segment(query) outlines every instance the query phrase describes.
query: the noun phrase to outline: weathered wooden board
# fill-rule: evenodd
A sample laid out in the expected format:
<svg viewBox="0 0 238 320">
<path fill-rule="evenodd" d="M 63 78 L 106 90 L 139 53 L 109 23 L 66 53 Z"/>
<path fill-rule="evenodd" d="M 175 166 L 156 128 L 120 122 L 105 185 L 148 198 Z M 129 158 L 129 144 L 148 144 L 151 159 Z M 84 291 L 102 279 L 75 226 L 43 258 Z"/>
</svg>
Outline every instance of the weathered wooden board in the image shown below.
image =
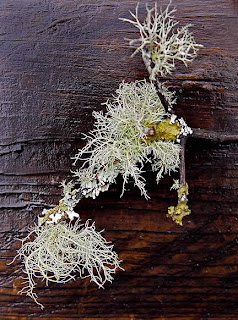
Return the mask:
<svg viewBox="0 0 238 320">
<path fill-rule="evenodd" d="M 187 177 L 190 187 L 190 206 L 193 214 L 186 218 L 182 228 L 175 225 L 165 217 L 167 207 L 176 203 L 176 193 L 169 190 L 173 177 L 166 177 L 158 187 L 150 170 L 145 175 L 149 182 L 148 188 L 151 199 L 147 202 L 130 183 L 124 196 L 120 199 L 121 181 L 96 200 L 84 200 L 76 207 L 83 221 L 91 218 L 96 221 L 97 229 L 105 229 L 105 237 L 113 242 L 126 270 L 117 272 L 114 282 L 101 290 L 87 280 L 79 280 L 62 286 L 50 284 L 47 289 L 41 282 L 37 290 L 40 301 L 46 306 L 43 311 L 28 297 L 17 295 L 22 286 L 20 278 L 22 274 L 20 261 L 7 267 L 19 246 L 18 238 L 22 238 L 37 219 L 37 213 L 45 206 L 58 203 L 61 191 L 58 184 L 65 178 L 70 179 L 71 157 L 83 143 L 82 134 L 92 128 L 93 122 L 92 111 L 103 109 L 102 103 L 113 94 L 122 80 L 131 81 L 147 77 L 146 71 L 139 55 L 131 58 L 132 51 L 124 39 L 135 36 L 133 27 L 120 21 L 118 17 L 129 17 L 128 10 L 134 10 L 137 0 L 93 0 L 0 0 L 1 80 L 0 130 L 1 134 L 0 151 L 1 238 L 0 275 L 0 320 L 47 319 L 166 319 L 173 320 L 210 319 L 229 320 L 238 319 L 238 214 L 237 205 L 238 171 L 237 167 L 238 149 L 236 142 L 220 144 L 193 139 L 189 142 L 186 153 Z M 237 115 L 238 97 L 237 84 L 238 58 L 238 4 L 236 0 L 176 0 L 177 15 L 182 24 L 192 23 L 196 40 L 204 46 L 195 62 L 187 69 L 181 65 L 173 75 L 166 78 L 167 82 L 178 94 L 176 112 L 186 118 L 190 126 L 222 132 L 237 133 L 238 126 Z M 141 1 L 141 16 L 145 14 L 144 1 Z M 155 1 L 148 1 L 152 6 Z"/>
</svg>

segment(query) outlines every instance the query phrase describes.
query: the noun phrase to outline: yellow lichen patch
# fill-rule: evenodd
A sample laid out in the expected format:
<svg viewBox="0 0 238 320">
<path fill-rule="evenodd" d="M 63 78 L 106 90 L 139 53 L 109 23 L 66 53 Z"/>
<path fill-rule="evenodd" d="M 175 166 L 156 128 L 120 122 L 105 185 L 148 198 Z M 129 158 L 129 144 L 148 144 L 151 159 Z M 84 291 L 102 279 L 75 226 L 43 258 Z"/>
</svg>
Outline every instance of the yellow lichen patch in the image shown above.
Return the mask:
<svg viewBox="0 0 238 320">
<path fill-rule="evenodd" d="M 170 119 L 168 118 L 167 117 L 166 121 L 161 121 L 158 125 L 152 124 L 147 124 L 146 127 L 146 132 L 145 141 L 148 143 L 154 141 L 162 140 L 171 141 L 175 141 L 180 132 L 180 127 L 176 122 L 172 124 L 170 123 Z"/>
<path fill-rule="evenodd" d="M 178 195 L 178 199 L 182 199 L 183 196 L 187 196 L 188 194 L 188 184 L 186 184 L 182 186 L 177 190 Z"/>
<path fill-rule="evenodd" d="M 156 130 L 156 134 L 160 140 L 172 141 L 176 140 L 176 139 L 180 132 L 180 128 L 176 121 L 173 125 L 172 123 L 171 125 L 170 120 L 168 117 L 165 122 L 160 122 L 157 127 Z"/>
<path fill-rule="evenodd" d="M 58 207 L 61 212 L 66 212 L 67 211 L 67 207 L 64 203 L 64 201 L 60 201 L 59 204 L 59 206 Z"/>
<path fill-rule="evenodd" d="M 189 215 L 191 211 L 190 212 L 189 208 L 187 204 L 188 200 L 187 198 L 188 192 L 188 185 L 186 184 L 177 190 L 178 196 L 178 205 L 176 206 L 172 206 L 168 207 L 168 212 L 167 217 L 171 217 L 174 222 L 179 225 L 182 226 L 182 220 L 185 216 Z"/>
<path fill-rule="evenodd" d="M 168 212 L 167 217 L 171 217 L 174 222 L 179 225 L 182 226 L 182 219 L 186 216 L 190 214 L 190 211 L 187 204 L 187 201 L 183 202 L 182 202 L 175 207 L 173 206 L 168 207 Z"/>
<path fill-rule="evenodd" d="M 67 211 L 67 207 L 64 203 L 64 201 L 60 201 L 58 205 L 53 208 L 48 210 L 47 215 L 46 213 L 41 223 L 42 224 L 43 224 L 47 221 L 50 220 L 50 215 L 56 215 L 59 211 L 63 213 L 65 218 L 67 219 L 68 217 L 66 211 Z"/>
</svg>

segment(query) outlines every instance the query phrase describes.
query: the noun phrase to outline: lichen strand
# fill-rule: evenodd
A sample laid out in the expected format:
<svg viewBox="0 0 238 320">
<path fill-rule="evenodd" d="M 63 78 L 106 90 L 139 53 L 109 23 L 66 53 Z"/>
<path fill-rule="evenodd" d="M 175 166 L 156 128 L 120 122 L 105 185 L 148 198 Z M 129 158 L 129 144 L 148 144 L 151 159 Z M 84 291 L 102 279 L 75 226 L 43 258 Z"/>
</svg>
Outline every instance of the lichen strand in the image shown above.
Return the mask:
<svg viewBox="0 0 238 320">
<path fill-rule="evenodd" d="M 186 184 L 178 189 L 177 191 L 178 195 L 178 204 L 176 207 L 172 206 L 168 207 L 168 212 L 167 217 L 171 217 L 174 222 L 179 225 L 182 226 L 182 220 L 183 218 L 191 213 L 187 204 L 188 200 L 187 198 L 188 192 L 188 185 Z"/>
<path fill-rule="evenodd" d="M 119 173 L 122 175 L 124 181 L 122 191 L 123 195 L 125 185 L 131 177 L 135 184 L 146 198 L 148 197 L 145 187 L 145 180 L 142 176 L 143 169 L 145 162 L 151 162 L 153 171 L 158 171 L 157 179 L 168 173 L 177 169 L 179 165 L 179 159 L 180 145 L 173 140 L 178 131 L 177 125 L 169 125 L 167 119 L 169 115 L 165 110 L 159 98 L 154 85 L 143 80 L 130 83 L 122 83 L 117 91 L 114 100 L 106 102 L 106 113 L 98 112 L 94 112 L 95 122 L 94 129 L 85 136 L 87 143 L 84 148 L 80 149 L 75 157 L 75 164 L 80 160 L 84 161 L 84 165 L 74 172 L 81 185 L 82 191 L 85 196 L 89 196 L 96 197 L 102 191 L 107 190 L 110 184 L 114 182 Z M 146 143 L 148 124 L 155 124 L 155 129 L 160 135 L 160 139 L 151 139 L 150 143 Z M 162 133 L 165 126 L 167 134 Z M 168 132 L 172 130 L 173 134 Z M 163 125 L 159 125 L 162 121 Z"/>
<path fill-rule="evenodd" d="M 193 36 L 189 31 L 189 25 L 179 28 L 175 28 L 178 24 L 174 16 L 176 9 L 174 8 L 170 9 L 170 3 L 164 11 L 162 9 L 158 10 L 156 2 L 154 7 L 150 9 L 147 4 L 146 6 L 147 14 L 146 19 L 141 23 L 138 17 L 138 5 L 135 14 L 129 12 L 134 20 L 126 19 L 120 19 L 130 23 L 138 29 L 140 33 L 140 37 L 129 41 L 130 46 L 137 46 L 134 54 L 140 51 L 145 64 L 150 75 L 150 80 L 155 80 L 157 76 L 164 76 L 171 73 L 175 68 L 175 61 L 177 60 L 182 62 L 187 66 L 188 62 L 192 61 L 197 55 L 197 51 L 203 46 L 196 44 Z"/>
<path fill-rule="evenodd" d="M 74 183 L 70 182 L 66 184 L 64 180 L 62 183 L 63 189 L 63 194 L 64 194 L 63 198 L 59 201 L 59 205 L 55 206 L 54 208 L 48 209 L 44 209 L 38 218 L 38 224 L 40 225 L 46 223 L 48 224 L 53 223 L 57 223 L 63 221 L 63 220 L 70 221 L 74 220 L 75 218 L 79 218 L 79 214 L 74 211 L 75 206 L 79 202 L 82 197 L 81 192 L 81 190 L 79 189 L 74 188 Z"/>
<path fill-rule="evenodd" d="M 43 305 L 38 302 L 36 293 L 34 291 L 36 284 L 36 279 L 39 278 L 48 285 L 48 282 L 65 283 L 74 279 L 78 275 L 82 278 L 90 277 L 92 281 L 102 288 L 106 281 L 112 282 L 113 278 L 112 276 L 120 266 L 120 262 L 117 255 L 113 250 L 113 246 L 102 237 L 101 232 L 96 232 L 94 223 L 92 224 L 88 221 L 83 225 L 79 224 L 79 219 L 73 226 L 63 222 L 56 224 L 47 224 L 33 228 L 29 235 L 22 241 L 22 245 L 18 252 L 17 257 L 23 258 L 24 267 L 26 276 L 25 281 L 26 286 L 22 289 L 20 293 L 24 293 L 32 298 L 38 304 L 43 308 Z"/>
</svg>

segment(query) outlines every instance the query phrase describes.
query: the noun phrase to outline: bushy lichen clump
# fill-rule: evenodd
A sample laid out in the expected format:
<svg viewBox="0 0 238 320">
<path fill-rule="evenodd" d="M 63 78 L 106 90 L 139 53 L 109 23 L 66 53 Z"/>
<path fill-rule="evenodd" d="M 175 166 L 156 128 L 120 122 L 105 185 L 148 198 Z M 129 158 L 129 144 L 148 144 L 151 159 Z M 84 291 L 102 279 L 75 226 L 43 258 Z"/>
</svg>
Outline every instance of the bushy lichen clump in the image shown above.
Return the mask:
<svg viewBox="0 0 238 320">
<path fill-rule="evenodd" d="M 90 225 L 88 220 L 85 225 L 81 225 L 77 222 L 73 225 L 63 222 L 56 224 L 45 224 L 39 227 L 33 228 L 29 235 L 22 241 L 22 245 L 18 252 L 18 256 L 22 257 L 25 269 L 26 276 L 26 286 L 20 291 L 31 297 L 38 304 L 43 308 L 43 305 L 37 301 L 37 296 L 34 290 L 36 284 L 35 279 L 38 278 L 45 281 L 48 286 L 48 282 L 65 283 L 73 279 L 78 275 L 82 278 L 90 277 L 92 281 L 96 283 L 99 287 L 103 287 L 106 281 L 113 281 L 112 273 L 113 275 L 119 267 L 120 262 L 117 255 L 113 250 L 113 246 L 102 237 L 101 232 L 96 232 L 94 223 Z"/>
<path fill-rule="evenodd" d="M 141 23 L 138 17 L 138 7 L 137 5 L 135 14 L 130 12 L 134 20 L 126 19 L 120 19 L 130 23 L 138 29 L 140 33 L 140 37 L 129 41 L 130 45 L 137 47 L 134 53 L 141 52 L 144 61 L 150 75 L 150 80 L 155 80 L 157 76 L 164 76 L 171 73 L 175 68 L 175 60 L 180 61 L 186 65 L 190 62 L 197 56 L 197 51 L 203 46 L 196 43 L 192 34 L 189 30 L 190 24 L 174 30 L 178 23 L 175 19 L 174 13 L 176 12 L 176 8 L 170 8 L 170 4 L 163 10 L 157 8 L 156 2 L 155 5 L 151 10 L 146 4 L 147 15 L 145 20 Z"/>
<path fill-rule="evenodd" d="M 75 172 L 85 196 L 91 196 L 94 198 L 102 191 L 107 190 L 110 185 L 120 173 L 123 177 L 123 194 L 125 184 L 131 176 L 135 184 L 140 190 L 147 199 L 148 197 L 145 187 L 145 180 L 142 176 L 143 169 L 145 162 L 150 162 L 152 166 L 152 170 L 157 172 L 157 183 L 163 175 L 176 170 L 179 165 L 179 159 L 180 145 L 174 141 L 176 136 L 178 136 L 180 131 L 178 126 L 176 126 L 176 133 L 172 139 L 166 139 L 168 133 L 175 124 L 170 124 L 169 115 L 165 110 L 160 100 L 153 84 L 148 83 L 144 80 L 130 83 L 122 83 L 116 93 L 114 100 L 106 102 L 106 113 L 98 112 L 93 113 L 95 120 L 94 129 L 86 135 L 87 143 L 78 153 L 75 157 L 75 163 L 79 160 L 84 160 L 83 166 Z M 153 135 L 148 129 L 150 126 L 158 131 L 162 123 L 164 124 L 163 129 L 166 133 L 158 138 L 150 139 Z"/>
</svg>

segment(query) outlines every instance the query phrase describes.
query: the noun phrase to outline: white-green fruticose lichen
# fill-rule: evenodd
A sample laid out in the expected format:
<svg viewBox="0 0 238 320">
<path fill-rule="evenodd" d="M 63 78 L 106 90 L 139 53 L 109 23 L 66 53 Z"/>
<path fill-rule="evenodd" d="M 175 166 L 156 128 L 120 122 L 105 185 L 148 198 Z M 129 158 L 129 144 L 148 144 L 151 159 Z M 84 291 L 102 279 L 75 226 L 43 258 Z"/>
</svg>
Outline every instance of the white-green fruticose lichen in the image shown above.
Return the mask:
<svg viewBox="0 0 238 320">
<path fill-rule="evenodd" d="M 23 241 L 17 256 L 23 257 L 26 276 L 26 286 L 20 291 L 32 297 L 35 302 L 43 307 L 37 300 L 37 296 L 34 291 L 36 284 L 36 278 L 50 282 L 65 283 L 73 279 L 78 275 L 82 278 L 90 277 L 99 287 L 103 287 L 106 281 L 112 281 L 112 276 L 121 265 L 117 255 L 113 250 L 113 246 L 102 237 L 101 232 L 96 232 L 94 223 L 90 225 L 88 221 L 83 225 L 79 224 L 79 214 L 75 212 L 74 208 L 81 198 L 88 197 L 96 198 L 100 192 L 108 190 L 110 184 L 114 183 L 120 173 L 123 178 L 122 195 L 129 178 L 133 179 L 134 183 L 145 197 L 149 199 L 145 186 L 146 182 L 142 175 L 145 163 L 151 163 L 152 170 L 157 173 L 156 178 L 157 182 L 166 174 L 178 169 L 180 162 L 180 137 L 188 135 L 192 132 L 183 119 L 177 119 L 176 115 L 170 113 L 176 97 L 163 85 L 156 81 L 156 76 L 163 76 L 171 72 L 175 67 L 175 60 L 180 60 L 186 65 L 189 61 L 193 60 L 200 46 L 196 44 L 187 26 L 173 31 L 177 24 L 173 15 L 175 9 L 170 10 L 168 5 L 166 10 L 159 13 L 156 6 L 152 9 L 147 8 L 147 16 L 145 21 L 141 24 L 138 18 L 138 7 L 135 14 L 131 13 L 135 21 L 125 19 L 140 30 L 140 39 L 131 40 L 130 44 L 138 44 L 136 52 L 140 51 L 150 76 L 152 83 L 148 83 L 144 80 L 130 83 L 122 83 L 116 93 L 114 100 L 106 102 L 106 113 L 100 112 L 94 112 L 95 124 L 94 129 L 85 135 L 86 145 L 76 153 L 74 165 L 79 161 L 84 161 L 82 166 L 73 173 L 78 177 L 79 188 L 75 189 L 73 183 L 63 184 L 64 195 L 56 207 L 49 209 L 44 209 L 39 220 L 39 226 L 35 227 Z M 183 216 L 190 213 L 187 204 L 188 187 L 180 185 L 177 180 L 172 187 L 178 190 L 179 201 L 177 207 L 169 207 L 168 215 L 177 223 L 181 225 Z M 158 95 L 157 91 L 166 102 L 168 111 L 166 111 Z M 76 217 L 78 220 L 73 224 Z"/>
<path fill-rule="evenodd" d="M 147 14 L 146 19 L 142 22 L 139 21 L 138 14 L 138 7 L 137 5 L 135 15 L 131 11 L 130 13 L 134 20 L 126 19 L 120 19 L 130 23 L 138 29 L 140 33 L 140 37 L 129 41 L 129 45 L 137 47 L 134 53 L 140 52 L 150 75 L 150 80 L 155 80 L 156 76 L 164 76 L 171 73 L 175 68 L 175 61 L 181 61 L 187 66 L 188 62 L 192 61 L 197 55 L 197 52 L 203 45 L 196 44 L 193 35 L 189 30 L 190 24 L 176 29 L 174 28 L 179 24 L 175 19 L 174 14 L 177 10 L 174 8 L 170 9 L 171 0 L 165 10 L 159 9 L 158 11 L 157 4 L 151 9 L 146 5 Z"/>
<path fill-rule="evenodd" d="M 65 220 L 68 221 L 72 221 L 76 218 L 79 218 L 79 214 L 74 211 L 75 207 L 82 197 L 79 189 L 74 188 L 74 183 L 70 182 L 66 184 L 64 180 L 61 185 L 63 186 L 63 193 L 64 195 L 62 199 L 60 199 L 59 204 L 53 208 L 49 209 L 43 209 L 42 213 L 38 218 L 38 225 L 45 224 L 43 223 L 52 224 L 57 223 Z"/>
<path fill-rule="evenodd" d="M 84 226 L 77 222 L 73 225 L 63 222 L 56 224 L 45 224 L 39 227 L 33 228 L 29 235 L 22 241 L 22 245 L 18 252 L 17 256 L 22 257 L 25 269 L 26 279 L 26 285 L 21 291 L 32 298 L 38 304 L 43 308 L 43 305 L 38 302 L 36 293 L 34 291 L 36 283 L 36 278 L 43 280 L 48 286 L 48 282 L 65 283 L 73 279 L 74 280 L 78 275 L 82 278 L 90 277 L 92 281 L 96 283 L 101 289 L 107 281 L 111 282 L 113 278 L 112 276 L 120 266 L 120 262 L 117 255 L 113 250 L 113 246 L 102 237 L 101 232 L 96 232 L 94 223 L 87 221 Z"/>
<path fill-rule="evenodd" d="M 129 178 L 133 179 L 135 184 L 146 198 L 149 198 L 145 188 L 145 180 L 142 175 L 144 164 L 148 162 L 151 163 L 152 170 L 157 172 L 157 183 L 164 174 L 168 174 L 172 171 L 176 171 L 179 165 L 180 159 L 179 160 L 180 146 L 176 141 L 181 131 L 177 129 L 175 139 L 167 139 L 165 135 L 161 135 L 161 139 L 148 139 L 148 129 L 156 130 L 157 126 L 162 123 L 165 128 L 176 126 L 168 123 L 171 116 L 164 108 L 153 84 L 144 80 L 130 83 L 121 83 L 116 93 L 114 100 L 106 102 L 106 113 L 98 112 L 93 113 L 95 120 L 94 129 L 85 136 L 87 143 L 76 155 L 74 164 L 82 159 L 84 165 L 74 172 L 80 182 L 83 195 L 95 198 L 102 191 L 107 190 L 110 184 L 114 182 L 119 173 L 124 179 L 122 194 Z M 171 96 L 169 97 L 172 102 Z"/>
</svg>

